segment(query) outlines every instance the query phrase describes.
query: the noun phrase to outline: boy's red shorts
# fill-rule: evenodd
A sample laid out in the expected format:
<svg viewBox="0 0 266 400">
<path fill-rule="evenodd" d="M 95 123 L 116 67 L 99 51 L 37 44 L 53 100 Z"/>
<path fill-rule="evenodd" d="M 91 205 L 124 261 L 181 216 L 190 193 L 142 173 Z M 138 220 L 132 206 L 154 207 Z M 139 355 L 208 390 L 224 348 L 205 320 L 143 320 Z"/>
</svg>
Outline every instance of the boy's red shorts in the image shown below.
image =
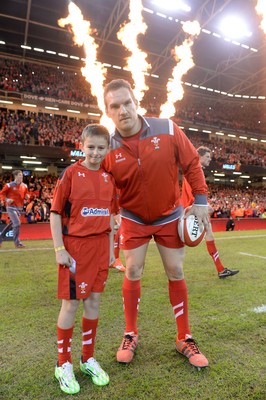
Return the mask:
<svg viewBox="0 0 266 400">
<path fill-rule="evenodd" d="M 75 275 L 71 273 L 68 267 L 58 265 L 58 298 L 63 299 L 81 299 L 88 298 L 91 292 L 103 292 L 105 287 L 109 269 L 109 254 L 110 250 L 109 243 L 109 235 L 99 235 L 94 237 L 79 238 L 75 237 L 65 236 L 64 241 L 65 248 L 76 262 L 76 270 Z"/>
<path fill-rule="evenodd" d="M 120 229 L 120 248 L 125 250 L 129 250 L 137 248 L 148 242 L 154 237 L 155 242 L 165 247 L 172 248 L 180 248 L 185 247 L 179 237 L 177 228 L 178 220 L 175 220 L 166 224 L 157 226 L 147 225 L 143 225 L 122 217 Z"/>
</svg>

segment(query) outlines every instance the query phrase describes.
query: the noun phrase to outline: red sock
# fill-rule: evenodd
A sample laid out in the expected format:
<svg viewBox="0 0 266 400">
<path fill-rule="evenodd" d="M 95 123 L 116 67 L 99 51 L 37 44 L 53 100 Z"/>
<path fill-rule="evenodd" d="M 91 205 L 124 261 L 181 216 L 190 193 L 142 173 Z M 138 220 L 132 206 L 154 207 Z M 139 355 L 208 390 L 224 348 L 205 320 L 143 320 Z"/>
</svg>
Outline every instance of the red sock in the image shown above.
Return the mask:
<svg viewBox="0 0 266 400">
<path fill-rule="evenodd" d="M 93 320 L 87 319 L 84 316 L 82 319 L 82 362 L 86 362 L 90 357 L 93 357 L 94 351 L 94 347 L 95 341 L 98 322 L 98 319 Z"/>
<path fill-rule="evenodd" d="M 125 275 L 122 287 L 122 289 L 124 308 L 125 321 L 126 323 L 125 332 L 133 332 L 136 334 L 138 333 L 137 326 L 137 320 L 140 298 L 140 280 L 134 281 L 130 281 Z"/>
<path fill-rule="evenodd" d="M 57 328 L 57 335 L 58 355 L 58 366 L 62 366 L 65 362 L 70 361 L 68 362 L 72 363 L 71 352 L 71 344 L 74 326 L 68 329 L 61 329 L 58 325 Z"/>
<path fill-rule="evenodd" d="M 222 264 L 220 260 L 219 253 L 215 245 L 215 244 L 214 240 L 210 241 L 206 241 L 206 243 L 207 249 L 215 264 L 216 268 L 218 272 L 222 272 L 224 270 L 224 266 Z"/>
<path fill-rule="evenodd" d="M 187 333 L 189 335 L 191 334 L 188 319 L 188 299 L 186 281 L 184 280 L 172 281 L 169 280 L 169 296 L 171 305 L 172 305 L 176 321 L 177 328 L 178 334 L 178 340 L 185 339 Z"/>
</svg>

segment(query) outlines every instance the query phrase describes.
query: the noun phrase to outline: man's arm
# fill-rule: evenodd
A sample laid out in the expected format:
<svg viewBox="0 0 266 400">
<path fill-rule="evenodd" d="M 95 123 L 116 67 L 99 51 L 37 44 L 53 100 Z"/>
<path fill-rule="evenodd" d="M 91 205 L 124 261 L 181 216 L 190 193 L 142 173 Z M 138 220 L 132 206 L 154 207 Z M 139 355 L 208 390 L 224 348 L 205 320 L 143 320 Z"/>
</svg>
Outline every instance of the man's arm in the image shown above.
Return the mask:
<svg viewBox="0 0 266 400">
<path fill-rule="evenodd" d="M 201 229 L 203 224 L 206 229 L 209 227 L 209 219 L 207 199 L 207 187 L 204 175 L 199 161 L 199 157 L 197 151 L 193 145 L 182 130 L 181 131 L 175 123 L 174 125 L 174 135 L 176 146 L 177 155 L 177 159 L 184 175 L 189 184 L 191 188 L 192 194 L 195 199 L 193 205 L 186 215 L 194 214 L 198 218 L 198 222 Z"/>
</svg>

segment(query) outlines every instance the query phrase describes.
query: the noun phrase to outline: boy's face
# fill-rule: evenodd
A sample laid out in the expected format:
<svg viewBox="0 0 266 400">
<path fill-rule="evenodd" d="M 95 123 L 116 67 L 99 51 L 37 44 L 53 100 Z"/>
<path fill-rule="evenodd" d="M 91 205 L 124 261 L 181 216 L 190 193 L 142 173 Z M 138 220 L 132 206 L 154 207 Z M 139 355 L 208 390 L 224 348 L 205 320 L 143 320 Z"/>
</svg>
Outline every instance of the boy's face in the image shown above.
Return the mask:
<svg viewBox="0 0 266 400">
<path fill-rule="evenodd" d="M 106 139 L 102 135 L 101 137 L 95 136 L 87 136 L 83 144 L 81 144 L 81 149 L 85 154 L 85 162 L 90 169 L 99 169 L 101 163 L 105 157 L 109 150 L 109 147 Z"/>
</svg>

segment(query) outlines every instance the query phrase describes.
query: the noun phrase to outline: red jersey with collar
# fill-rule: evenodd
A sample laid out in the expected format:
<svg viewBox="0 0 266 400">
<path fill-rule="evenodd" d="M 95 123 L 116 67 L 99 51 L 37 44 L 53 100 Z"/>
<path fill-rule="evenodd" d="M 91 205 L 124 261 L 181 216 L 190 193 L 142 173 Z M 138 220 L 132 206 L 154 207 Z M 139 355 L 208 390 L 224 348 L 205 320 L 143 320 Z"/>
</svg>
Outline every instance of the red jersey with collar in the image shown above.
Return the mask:
<svg viewBox="0 0 266 400">
<path fill-rule="evenodd" d="M 14 180 L 13 182 L 7 183 L 4 187 L 0 193 L 0 197 L 2 200 L 11 199 L 13 200 L 13 202 L 7 205 L 12 207 L 23 207 L 24 205 L 24 201 L 25 197 L 28 193 L 28 188 L 26 184 L 22 182 L 18 185 Z"/>
<path fill-rule="evenodd" d="M 62 219 L 62 230 L 63 234 L 77 237 L 94 236 L 110 232 L 110 218 L 112 214 L 117 212 L 117 207 L 116 192 L 113 177 L 104 170 L 100 168 L 99 170 L 91 170 L 82 165 L 81 160 L 66 169 L 59 178 L 56 186 L 52 203 L 51 212 L 55 212 L 61 215 Z"/>
<path fill-rule="evenodd" d="M 181 204 L 178 177 L 179 165 L 191 186 L 194 195 L 203 195 L 207 205 L 207 187 L 197 151 L 182 130 L 171 120 L 154 118 L 142 118 L 142 126 L 138 146 L 138 157 L 117 131 L 111 139 L 112 149 L 107 155 L 103 163 L 105 169 L 113 175 L 120 193 L 119 202 L 120 207 L 133 213 L 147 224 L 169 215 Z"/>
</svg>

